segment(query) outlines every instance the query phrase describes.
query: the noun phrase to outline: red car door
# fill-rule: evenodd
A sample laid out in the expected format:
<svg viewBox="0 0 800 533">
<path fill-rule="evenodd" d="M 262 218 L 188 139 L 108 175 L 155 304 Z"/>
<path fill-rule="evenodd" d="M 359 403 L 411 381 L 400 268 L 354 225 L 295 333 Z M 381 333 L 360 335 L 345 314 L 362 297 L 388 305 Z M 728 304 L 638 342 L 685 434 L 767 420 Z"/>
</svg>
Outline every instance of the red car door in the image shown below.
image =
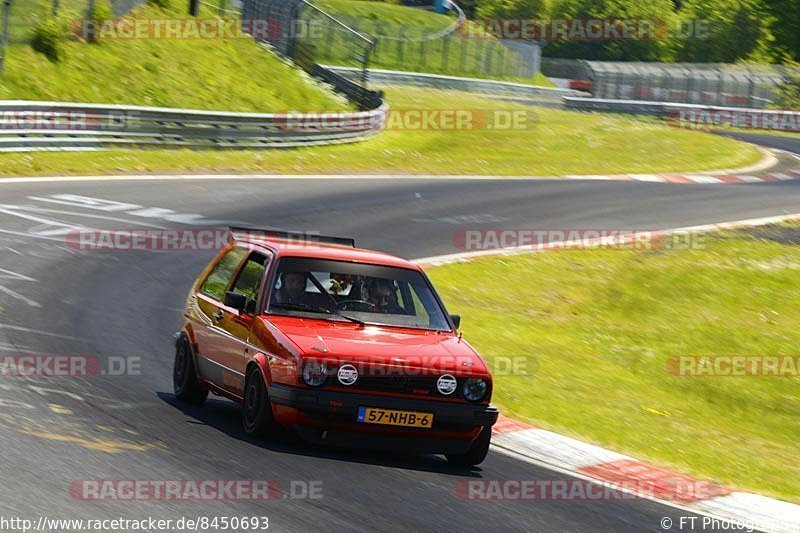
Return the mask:
<svg viewBox="0 0 800 533">
<path fill-rule="evenodd" d="M 247 356 L 245 349 L 247 348 L 251 329 L 255 316 L 258 312 L 259 297 L 266 272 L 272 256 L 266 252 L 258 251 L 250 254 L 236 276 L 229 290 L 234 293 L 246 297 L 245 309 L 241 312 L 222 306 L 222 312 L 223 316 L 218 325 L 222 339 L 217 360 L 223 368 L 223 387 L 237 395 L 242 395 L 244 384 Z"/>
<path fill-rule="evenodd" d="M 198 323 L 195 328 L 197 369 L 200 376 L 218 386 L 223 387 L 226 381 L 235 381 L 227 370 L 224 362 L 230 359 L 230 352 L 234 343 L 225 327 L 237 311 L 225 307 L 223 303 L 226 292 L 231 285 L 234 277 L 240 269 L 248 252 L 246 248 L 236 247 L 223 256 L 201 285 L 196 297 Z"/>
</svg>

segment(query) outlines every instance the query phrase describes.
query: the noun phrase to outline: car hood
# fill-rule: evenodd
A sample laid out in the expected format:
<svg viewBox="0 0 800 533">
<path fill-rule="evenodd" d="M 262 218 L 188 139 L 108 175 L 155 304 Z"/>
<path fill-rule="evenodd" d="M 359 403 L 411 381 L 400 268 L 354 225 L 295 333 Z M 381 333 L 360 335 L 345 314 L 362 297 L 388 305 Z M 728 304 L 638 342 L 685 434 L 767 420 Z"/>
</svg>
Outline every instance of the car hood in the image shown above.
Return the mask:
<svg viewBox="0 0 800 533">
<path fill-rule="evenodd" d="M 376 326 L 360 326 L 352 323 L 289 317 L 277 317 L 273 315 L 269 321 L 298 347 L 304 356 L 325 359 L 337 359 L 343 362 L 351 362 L 407 366 L 466 374 L 488 374 L 486 365 L 476 352 L 466 341 L 451 333 Z"/>
</svg>

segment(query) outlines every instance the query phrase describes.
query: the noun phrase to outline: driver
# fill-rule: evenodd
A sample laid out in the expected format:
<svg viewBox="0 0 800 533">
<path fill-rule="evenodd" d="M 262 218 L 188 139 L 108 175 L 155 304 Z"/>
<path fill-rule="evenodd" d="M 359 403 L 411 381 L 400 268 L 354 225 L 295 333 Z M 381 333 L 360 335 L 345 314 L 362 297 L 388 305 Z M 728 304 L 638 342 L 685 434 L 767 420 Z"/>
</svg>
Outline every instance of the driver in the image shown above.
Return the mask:
<svg viewBox="0 0 800 533">
<path fill-rule="evenodd" d="M 275 299 L 277 303 L 288 304 L 307 304 L 305 291 L 306 287 L 306 273 L 302 272 L 286 272 L 282 275 L 281 282 L 281 288 L 275 292 Z"/>
<path fill-rule="evenodd" d="M 373 288 L 370 292 L 370 303 L 374 305 L 373 312 L 395 314 L 402 314 L 403 310 L 398 303 L 396 292 L 394 286 L 394 281 L 380 278 L 377 279 Z"/>
</svg>

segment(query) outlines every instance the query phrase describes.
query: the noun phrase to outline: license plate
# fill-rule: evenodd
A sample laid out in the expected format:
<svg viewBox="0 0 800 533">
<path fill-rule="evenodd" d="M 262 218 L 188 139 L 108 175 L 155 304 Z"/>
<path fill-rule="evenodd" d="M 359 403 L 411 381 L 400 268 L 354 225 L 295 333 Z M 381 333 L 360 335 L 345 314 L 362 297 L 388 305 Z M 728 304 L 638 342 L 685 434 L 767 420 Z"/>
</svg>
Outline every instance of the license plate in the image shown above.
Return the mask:
<svg viewBox="0 0 800 533">
<path fill-rule="evenodd" d="M 358 413 L 357 422 L 364 423 L 411 427 L 431 428 L 433 423 L 433 413 L 395 410 L 365 407 L 360 407 Z"/>
</svg>

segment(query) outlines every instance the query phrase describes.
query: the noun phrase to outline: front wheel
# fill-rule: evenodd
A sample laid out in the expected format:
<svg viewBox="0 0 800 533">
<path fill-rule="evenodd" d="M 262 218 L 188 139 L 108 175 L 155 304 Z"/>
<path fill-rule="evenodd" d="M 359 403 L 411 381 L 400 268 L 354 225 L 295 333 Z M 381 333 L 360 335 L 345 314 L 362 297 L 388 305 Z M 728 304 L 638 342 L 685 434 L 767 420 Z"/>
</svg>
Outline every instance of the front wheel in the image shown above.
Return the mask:
<svg viewBox="0 0 800 533">
<path fill-rule="evenodd" d="M 208 395 L 208 390 L 201 385 L 197 377 L 194 361 L 188 341 L 184 337 L 176 343 L 176 352 L 174 361 L 173 376 L 173 380 L 174 392 L 177 399 L 191 404 L 200 405 L 205 401 Z"/>
<path fill-rule="evenodd" d="M 245 432 L 250 436 L 259 437 L 263 437 L 273 432 L 275 427 L 275 423 L 264 380 L 261 370 L 257 367 L 253 367 L 247 374 L 245 384 L 245 391 L 242 409 L 242 419 Z"/>
<path fill-rule="evenodd" d="M 475 466 L 483 462 L 488 453 L 490 445 L 492 432 L 491 427 L 484 427 L 477 438 L 470 447 L 464 454 L 445 454 L 449 463 L 455 466 Z"/>
</svg>

